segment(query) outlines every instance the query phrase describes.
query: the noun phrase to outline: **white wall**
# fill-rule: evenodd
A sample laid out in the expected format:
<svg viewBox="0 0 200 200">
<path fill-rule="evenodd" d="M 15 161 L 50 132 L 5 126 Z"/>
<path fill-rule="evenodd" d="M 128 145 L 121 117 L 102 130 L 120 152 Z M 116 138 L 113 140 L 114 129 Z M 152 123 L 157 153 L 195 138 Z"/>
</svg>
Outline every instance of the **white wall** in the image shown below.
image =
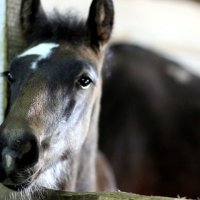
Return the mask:
<svg viewBox="0 0 200 200">
<path fill-rule="evenodd" d="M 116 25 L 113 37 L 114 41 L 120 41 L 118 40 L 133 42 L 156 50 L 178 61 L 200 75 L 200 3 L 196 3 L 191 0 L 121 0 L 116 0 Z"/>
</svg>

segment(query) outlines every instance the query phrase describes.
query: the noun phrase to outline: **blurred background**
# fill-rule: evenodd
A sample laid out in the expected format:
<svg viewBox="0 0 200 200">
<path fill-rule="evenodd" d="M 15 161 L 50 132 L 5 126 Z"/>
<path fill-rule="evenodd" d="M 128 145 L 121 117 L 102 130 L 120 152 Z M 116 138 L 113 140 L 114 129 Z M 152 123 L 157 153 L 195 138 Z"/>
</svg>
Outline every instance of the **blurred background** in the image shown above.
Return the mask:
<svg viewBox="0 0 200 200">
<path fill-rule="evenodd" d="M 133 43 L 154 51 L 167 58 L 174 60 L 195 75 L 200 77 L 200 2 L 189 0 L 114 0 L 116 16 L 113 35 L 111 43 L 120 42 Z M 20 0 L 4 0 L 0 2 L 0 32 L 1 36 L 0 41 L 0 70 L 3 71 L 7 69 L 7 65 L 13 57 L 26 47 L 20 33 L 18 17 L 19 14 Z M 53 10 L 56 9 L 63 13 L 69 12 L 82 17 L 86 18 L 91 0 L 50 0 L 42 0 L 42 3 L 45 10 L 51 15 L 53 14 Z M 1 88 L 1 95 L 0 102 L 2 106 L 0 112 L 2 122 L 5 105 L 5 87 L 2 81 L 0 82 Z M 184 195 L 193 196 L 200 196 L 200 180 L 195 183 L 197 188 L 199 187 L 199 193 L 195 194 L 189 193 Z M 198 156 L 193 160 L 198 162 Z M 188 182 L 188 186 L 194 183 Z M 140 192 L 139 189 L 132 192 Z M 165 195 L 175 195 L 170 193 Z M 151 195 L 151 191 L 147 193 Z M 178 191 L 176 195 L 180 195 Z M 196 98 L 195 96 L 190 98 Z"/>
</svg>

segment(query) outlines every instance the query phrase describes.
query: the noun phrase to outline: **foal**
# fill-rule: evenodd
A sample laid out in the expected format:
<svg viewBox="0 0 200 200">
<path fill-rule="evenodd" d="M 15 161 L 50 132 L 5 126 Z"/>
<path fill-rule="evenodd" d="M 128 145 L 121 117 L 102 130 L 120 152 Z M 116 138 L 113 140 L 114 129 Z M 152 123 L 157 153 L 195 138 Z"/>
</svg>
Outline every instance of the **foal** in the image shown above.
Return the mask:
<svg viewBox="0 0 200 200">
<path fill-rule="evenodd" d="M 99 106 L 101 94 L 101 74 L 106 45 L 110 37 L 112 30 L 114 13 L 112 0 L 93 0 L 90 9 L 87 21 L 82 21 L 71 16 L 63 17 L 56 14 L 52 17 L 48 17 L 43 10 L 39 0 L 35 0 L 31 1 L 23 0 L 21 8 L 21 26 L 30 48 L 17 56 L 12 62 L 9 71 L 5 74 L 10 84 L 10 95 L 6 117 L 0 128 L 0 150 L 1 154 L 0 167 L 0 181 L 9 188 L 19 191 L 24 191 L 28 192 L 40 190 L 43 187 L 60 190 L 73 191 L 91 191 L 114 190 L 114 181 L 110 170 L 103 156 L 97 153 L 98 124 Z"/>
</svg>

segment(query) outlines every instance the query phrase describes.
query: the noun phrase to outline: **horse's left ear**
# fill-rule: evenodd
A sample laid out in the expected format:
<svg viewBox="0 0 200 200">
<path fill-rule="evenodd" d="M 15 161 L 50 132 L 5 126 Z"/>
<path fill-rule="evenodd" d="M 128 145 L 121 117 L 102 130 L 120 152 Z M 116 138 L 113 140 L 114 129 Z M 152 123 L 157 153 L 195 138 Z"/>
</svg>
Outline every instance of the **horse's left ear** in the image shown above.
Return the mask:
<svg viewBox="0 0 200 200">
<path fill-rule="evenodd" d="M 98 48 L 107 43 L 111 35 L 112 29 L 113 29 L 114 13 L 114 8 L 112 0 L 93 0 L 93 1 L 90 8 L 89 15 L 87 21 L 87 25 L 89 29 L 90 35 L 91 44 L 97 47 Z"/>
<path fill-rule="evenodd" d="M 34 30 L 34 26 L 36 22 L 39 23 L 46 17 L 42 7 L 41 2 L 40 0 L 21 0 L 20 15 L 20 20 L 21 30 L 26 40 L 29 41 L 30 39 L 30 38 L 35 31 L 41 31 L 39 30 Z"/>
</svg>

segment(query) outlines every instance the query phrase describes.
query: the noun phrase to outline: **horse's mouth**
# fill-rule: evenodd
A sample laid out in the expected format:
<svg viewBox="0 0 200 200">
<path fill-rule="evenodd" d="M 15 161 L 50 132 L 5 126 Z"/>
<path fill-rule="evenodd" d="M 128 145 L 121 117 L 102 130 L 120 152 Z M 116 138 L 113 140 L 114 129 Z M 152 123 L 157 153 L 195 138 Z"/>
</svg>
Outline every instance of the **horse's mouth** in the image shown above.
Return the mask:
<svg viewBox="0 0 200 200">
<path fill-rule="evenodd" d="M 14 190 L 12 191 L 17 191 L 18 192 L 23 190 L 27 188 L 28 186 L 28 184 L 20 184 L 16 185 L 12 184 L 14 185 L 3 185 L 9 189 Z"/>
<path fill-rule="evenodd" d="M 16 181 L 16 179 L 12 177 L 13 178 L 9 178 L 5 180 L 2 184 L 9 189 L 10 189 L 14 191 L 19 191 L 17 192 L 24 190 L 30 186 L 30 183 L 27 178 L 25 182 L 24 180 L 18 181 L 20 180 Z"/>
<path fill-rule="evenodd" d="M 3 185 L 9 189 L 13 190 L 18 192 L 26 189 L 29 185 L 28 181 L 27 183 L 17 183 L 19 184 L 11 183 L 4 183 Z"/>
</svg>

